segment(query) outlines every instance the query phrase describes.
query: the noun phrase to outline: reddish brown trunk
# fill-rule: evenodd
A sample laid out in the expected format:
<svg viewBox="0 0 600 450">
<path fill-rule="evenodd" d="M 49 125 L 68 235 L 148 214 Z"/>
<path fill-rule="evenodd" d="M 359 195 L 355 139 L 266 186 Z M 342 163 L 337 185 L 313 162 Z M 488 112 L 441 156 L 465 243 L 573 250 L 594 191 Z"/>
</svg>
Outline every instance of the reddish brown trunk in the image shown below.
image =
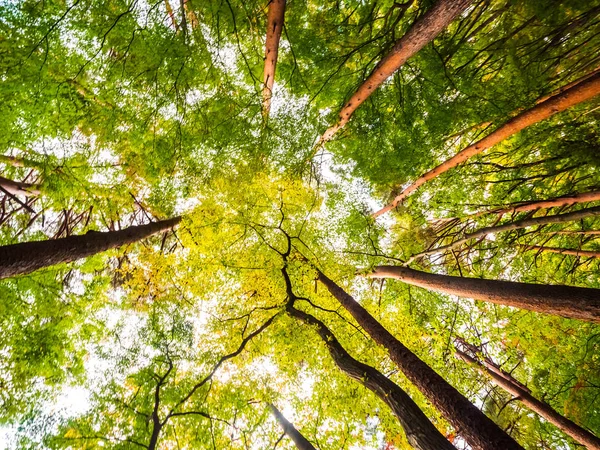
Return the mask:
<svg viewBox="0 0 600 450">
<path fill-rule="evenodd" d="M 442 414 L 452 425 L 460 436 L 475 450 L 522 449 L 515 441 L 438 374 L 393 336 L 357 302 L 334 282 L 319 272 L 319 280 L 327 287 L 329 291 L 375 341 L 387 349 L 392 360 L 406 376 Z"/>
<path fill-rule="evenodd" d="M 293 424 L 288 421 L 274 405 L 269 403 L 268 405 L 272 413 L 283 429 L 285 433 L 294 443 L 298 450 L 316 450 L 314 446 L 295 428 Z"/>
<path fill-rule="evenodd" d="M 484 138 L 467 147 L 451 158 L 424 174 L 401 192 L 390 204 L 372 215 L 376 217 L 389 211 L 398 205 L 409 195 L 425 183 L 454 168 L 473 156 L 481 153 L 496 144 L 529 126 L 546 119 L 555 114 L 594 97 L 600 93 L 600 73 L 596 73 L 583 81 L 579 81 L 573 86 L 521 113 L 501 126 Z"/>
<path fill-rule="evenodd" d="M 475 217 L 491 213 L 499 215 L 522 212 L 532 211 L 540 209 L 569 206 L 574 204 L 597 201 L 600 201 L 600 191 L 591 191 L 593 192 L 582 193 L 564 196 L 552 199 L 528 202 L 522 202 L 502 208 L 479 212 L 472 215 Z"/>
<path fill-rule="evenodd" d="M 392 49 L 377 65 L 368 77 L 351 97 L 339 113 L 339 122 L 326 130 L 319 140 L 319 146 L 330 140 L 338 130 L 344 127 L 358 107 L 388 78 L 395 72 L 411 57 L 436 37 L 455 18 L 471 4 L 473 0 L 440 0 L 422 17 L 416 21 L 404 36 L 397 41 Z"/>
<path fill-rule="evenodd" d="M 377 370 L 372 367 L 362 363 L 352 357 L 342 346 L 330 330 L 320 321 L 313 316 L 288 305 L 287 310 L 290 315 L 306 323 L 315 327 L 317 332 L 327 347 L 336 364 L 346 375 L 362 384 L 374 393 L 391 408 L 405 432 L 408 441 L 412 447 L 418 450 L 456 450 L 454 446 L 438 431 L 407 393 Z"/>
<path fill-rule="evenodd" d="M 444 293 L 538 312 L 548 314 L 552 314 L 596 323 L 600 323 L 600 289 L 558 285 L 544 285 L 495 280 L 487 280 L 475 278 L 467 278 L 427 273 L 404 267 L 396 266 L 379 266 L 367 277 L 374 278 L 395 278 L 409 284 Z"/>
<path fill-rule="evenodd" d="M 518 397 L 523 404 L 581 444 L 592 450 L 600 450 L 600 439 L 557 412 L 549 405 L 535 398 L 527 391 L 521 388 L 518 382 L 503 377 L 483 366 L 475 359 L 457 349 L 455 354 L 461 359 L 474 367 L 481 373 L 490 377 L 494 383 L 515 397 Z"/>
<path fill-rule="evenodd" d="M 444 252 L 455 248 L 473 239 L 485 238 L 488 235 L 525 228 L 531 226 L 546 225 L 554 223 L 562 223 L 580 220 L 589 217 L 600 215 L 600 206 L 598 207 L 588 208 L 569 213 L 525 219 L 497 226 L 487 227 L 466 235 L 462 238 L 458 239 L 450 244 L 442 246 L 416 254 L 410 257 L 405 263 L 406 266 L 419 258 Z"/>
<path fill-rule="evenodd" d="M 83 258 L 114 248 L 135 242 L 152 235 L 172 228 L 180 222 L 181 217 L 155 222 L 149 224 L 130 227 L 122 230 L 105 232 L 90 231 L 84 235 L 70 236 L 65 238 L 49 240 L 20 243 L 0 247 L 0 279 L 33 272 L 38 269 Z"/>
<path fill-rule="evenodd" d="M 541 246 L 532 246 L 522 245 L 521 247 L 525 250 L 529 251 L 533 250 L 534 251 L 552 253 L 582 257 L 600 258 L 600 251 L 583 250 L 573 249 L 567 249 L 551 247 Z"/>
<path fill-rule="evenodd" d="M 263 90 L 263 115 L 266 119 L 269 114 L 271 105 L 272 93 L 278 55 L 279 43 L 283 27 L 285 12 L 286 0 L 271 0 L 268 7 L 267 30 L 265 49 L 264 76 L 263 81 L 264 85 Z"/>
</svg>

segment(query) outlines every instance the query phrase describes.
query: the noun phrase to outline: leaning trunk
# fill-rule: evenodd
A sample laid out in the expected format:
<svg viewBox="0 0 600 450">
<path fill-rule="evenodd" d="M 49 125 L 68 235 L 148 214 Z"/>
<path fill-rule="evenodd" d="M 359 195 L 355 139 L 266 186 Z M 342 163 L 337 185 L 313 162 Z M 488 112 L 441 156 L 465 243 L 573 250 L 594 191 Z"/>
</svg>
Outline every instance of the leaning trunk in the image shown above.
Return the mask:
<svg viewBox="0 0 600 450">
<path fill-rule="evenodd" d="M 505 139 L 517 133 L 525 128 L 550 117 L 555 114 L 594 97 L 600 93 L 600 72 L 548 99 L 521 113 L 501 126 L 484 138 L 467 147 L 451 158 L 424 174 L 401 192 L 390 204 L 372 215 L 376 217 L 389 211 L 398 205 L 409 195 L 427 182 L 456 167 L 473 156 L 479 154 Z"/>
<path fill-rule="evenodd" d="M 295 428 L 293 424 L 288 421 L 283 415 L 274 405 L 269 403 L 269 407 L 271 411 L 283 429 L 285 433 L 294 443 L 298 450 L 316 450 L 314 446 Z"/>
<path fill-rule="evenodd" d="M 179 223 L 182 218 L 176 218 L 160 221 L 144 225 L 134 226 L 122 230 L 105 232 L 90 231 L 84 235 L 70 236 L 65 238 L 49 240 L 20 243 L 0 247 L 0 279 L 29 273 L 39 269 L 61 263 L 69 262 L 138 241 L 154 234 L 170 229 Z"/>
<path fill-rule="evenodd" d="M 456 350 L 456 355 L 464 361 L 476 368 L 480 373 L 485 374 L 491 378 L 494 383 L 515 397 L 516 397 L 527 407 L 538 414 L 546 420 L 554 425 L 566 434 L 581 444 L 592 450 L 600 450 L 600 439 L 557 412 L 550 405 L 535 398 L 527 391 L 521 388 L 518 383 L 514 383 L 481 365 L 478 361 L 460 350 Z"/>
<path fill-rule="evenodd" d="M 408 284 L 447 294 L 476 299 L 497 304 L 519 308 L 547 314 L 552 314 L 596 323 L 600 323 L 600 289 L 557 285 L 534 284 L 496 280 L 487 280 L 475 278 L 467 278 L 427 273 L 400 266 L 379 266 L 367 277 L 374 278 L 393 278 L 398 279 Z"/>
<path fill-rule="evenodd" d="M 349 355 L 326 325 L 311 315 L 297 309 L 290 305 L 287 310 L 290 315 L 310 325 L 315 326 L 317 332 L 327 347 L 337 366 L 349 377 L 359 382 L 373 392 L 390 407 L 394 414 L 398 419 L 405 432 L 408 441 L 412 447 L 418 450 L 456 450 L 454 446 L 440 433 L 411 398 L 398 386 L 374 368 L 358 361 Z"/>
<path fill-rule="evenodd" d="M 338 130 L 345 126 L 354 112 L 379 86 L 395 72 L 411 57 L 431 41 L 448 26 L 448 24 L 471 4 L 473 0 L 440 0 L 422 17 L 416 21 L 404 36 L 397 41 L 392 49 L 377 65 L 368 77 L 350 98 L 340 112 L 337 124 L 327 129 L 320 139 L 318 145 L 322 145 L 333 137 Z"/>
<path fill-rule="evenodd" d="M 392 360 L 406 376 L 442 414 L 452 425 L 466 442 L 475 450 L 522 449 L 522 447 L 517 443 L 465 397 L 447 382 L 392 335 L 358 303 L 348 294 L 320 271 L 317 278 L 325 285 L 329 291 L 375 341 L 387 349 Z"/>
<path fill-rule="evenodd" d="M 267 118 L 270 111 L 273 87 L 279 47 L 279 43 L 283 27 L 285 12 L 286 0 L 271 0 L 268 7 L 267 30 L 267 34 L 265 46 L 265 55 L 263 85 L 263 117 Z"/>
<path fill-rule="evenodd" d="M 416 254 L 410 257 L 404 264 L 407 265 L 419 258 L 444 252 L 455 248 L 473 239 L 485 238 L 486 236 L 503 232 L 526 228 L 532 226 L 546 225 L 556 223 L 562 223 L 576 221 L 589 217 L 600 215 L 600 206 L 597 206 L 563 214 L 546 216 L 526 219 L 516 221 L 497 226 L 486 227 L 472 233 L 467 234 L 462 238 L 458 239 L 450 244 L 442 246 Z"/>
</svg>

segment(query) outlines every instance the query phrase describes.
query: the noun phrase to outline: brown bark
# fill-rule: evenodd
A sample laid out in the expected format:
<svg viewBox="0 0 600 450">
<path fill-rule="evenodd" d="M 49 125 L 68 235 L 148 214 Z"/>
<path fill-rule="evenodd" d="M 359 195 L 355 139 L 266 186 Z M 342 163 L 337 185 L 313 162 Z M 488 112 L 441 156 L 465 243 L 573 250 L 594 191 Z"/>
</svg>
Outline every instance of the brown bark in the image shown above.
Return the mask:
<svg viewBox="0 0 600 450">
<path fill-rule="evenodd" d="M 344 349 L 330 330 L 320 321 L 313 316 L 288 305 L 287 310 L 290 315 L 314 327 L 328 349 L 337 366 L 347 375 L 360 383 L 374 393 L 389 406 L 399 421 L 405 432 L 408 441 L 412 447 L 418 450 L 455 450 L 454 446 L 440 433 L 406 392 L 388 378 L 374 368 L 355 359 Z"/>
<path fill-rule="evenodd" d="M 438 0 L 434 6 L 429 9 L 425 15 L 415 22 L 405 35 L 396 42 L 392 49 L 377 65 L 368 77 L 354 93 L 339 113 L 339 119 L 337 123 L 326 130 L 319 140 L 319 146 L 330 140 L 339 129 L 343 128 L 357 109 L 381 84 L 395 72 L 411 57 L 431 41 L 448 26 L 448 24 L 471 4 L 473 0 Z"/>
<path fill-rule="evenodd" d="M 36 196 L 40 194 L 40 192 L 35 185 L 27 183 L 17 182 L 0 176 L 0 187 L 12 195 L 21 194 L 25 196 Z"/>
<path fill-rule="evenodd" d="M 428 273 L 400 266 L 379 266 L 366 277 L 373 278 L 391 278 L 398 279 L 408 284 L 421 287 L 438 292 L 524 309 L 547 314 L 552 314 L 596 323 L 600 323 L 600 289 L 558 285 L 549 285 L 460 277 Z"/>
<path fill-rule="evenodd" d="M 449 244 L 421 252 L 412 256 L 406 261 L 405 265 L 409 264 L 415 260 L 422 257 L 439 253 L 453 249 L 473 239 L 486 237 L 487 235 L 494 234 L 501 232 L 510 231 L 538 225 L 545 225 L 555 223 L 561 223 L 580 220 L 592 216 L 600 215 L 600 206 L 598 207 L 586 208 L 581 210 L 563 214 L 539 217 L 520 220 L 497 226 L 486 227 L 472 233 L 467 234 L 462 238 L 455 241 Z"/>
<path fill-rule="evenodd" d="M 465 353 L 457 349 L 456 354 L 459 358 L 476 368 L 481 373 L 490 377 L 494 383 L 512 395 L 516 397 L 527 407 L 554 425 L 566 434 L 591 450 L 600 450 L 600 439 L 591 433 L 560 414 L 556 411 L 548 404 L 537 399 L 528 392 L 520 387 L 519 383 L 498 375 L 484 366 L 478 361 Z"/>
<path fill-rule="evenodd" d="M 356 301 L 335 283 L 319 271 L 318 278 L 326 287 L 329 291 L 375 341 L 386 348 L 392 360 L 406 376 L 442 414 L 456 430 L 459 435 L 475 450 L 522 449 L 522 447 L 517 443 L 465 397 L 392 335 Z"/>
<path fill-rule="evenodd" d="M 283 27 L 286 3 L 286 0 L 271 0 L 268 7 L 267 28 L 267 32 L 265 48 L 264 76 L 263 79 L 263 116 L 267 118 L 270 111 L 273 87 L 279 47 L 279 43 Z"/>
<path fill-rule="evenodd" d="M 104 232 L 90 231 L 84 235 L 70 236 L 65 238 L 49 240 L 20 243 L 0 247 L 0 279 L 30 273 L 41 268 L 61 263 L 69 262 L 138 241 L 154 234 L 170 229 L 179 223 L 182 218 L 176 218 L 155 222 L 149 224 L 129 227 L 123 230 Z"/>
<path fill-rule="evenodd" d="M 373 214 L 376 217 L 389 211 L 397 206 L 410 194 L 427 182 L 456 167 L 473 156 L 479 154 L 505 139 L 517 133 L 525 128 L 548 118 L 555 114 L 594 97 L 600 93 L 600 72 L 596 72 L 583 81 L 579 81 L 573 86 L 521 113 L 511 119 L 484 138 L 467 147 L 446 161 L 421 176 L 399 194 L 390 204 Z"/>
<path fill-rule="evenodd" d="M 314 446 L 295 428 L 293 424 L 288 421 L 283 415 L 273 404 L 269 403 L 268 405 L 272 413 L 283 429 L 285 433 L 294 443 L 298 450 L 316 450 Z"/>
<path fill-rule="evenodd" d="M 559 197 L 554 199 L 526 202 L 522 202 L 502 208 L 479 212 L 472 216 L 479 216 L 491 213 L 501 215 L 512 213 L 524 212 L 557 207 L 569 206 L 575 204 L 587 202 L 600 201 L 600 191 L 590 191 L 592 192 L 581 193 Z"/>
<path fill-rule="evenodd" d="M 552 247 L 540 246 L 536 246 L 520 245 L 525 250 L 531 250 L 543 252 L 552 253 L 582 257 L 600 258 L 600 251 L 585 250 L 573 249 L 568 249 Z"/>
</svg>

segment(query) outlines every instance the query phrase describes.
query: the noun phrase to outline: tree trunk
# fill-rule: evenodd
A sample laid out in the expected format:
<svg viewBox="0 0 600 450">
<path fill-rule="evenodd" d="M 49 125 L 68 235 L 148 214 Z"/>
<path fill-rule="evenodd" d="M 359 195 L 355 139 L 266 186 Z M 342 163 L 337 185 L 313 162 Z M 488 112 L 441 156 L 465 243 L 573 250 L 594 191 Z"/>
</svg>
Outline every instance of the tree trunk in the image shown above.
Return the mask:
<svg viewBox="0 0 600 450">
<path fill-rule="evenodd" d="M 549 285 L 460 277 L 427 273 L 400 266 L 378 266 L 373 273 L 366 275 L 370 278 L 393 278 L 398 279 L 408 284 L 447 294 L 470 298 L 502 305 L 548 314 L 552 314 L 596 323 L 600 323 L 600 289 L 558 285 Z"/>
<path fill-rule="evenodd" d="M 487 235 L 494 234 L 501 232 L 510 231 L 538 225 L 545 225 L 555 223 L 561 223 L 580 220 L 588 217 L 595 216 L 600 214 L 600 206 L 568 213 L 520 220 L 497 226 L 486 227 L 472 233 L 467 234 L 462 238 L 455 241 L 450 244 L 442 246 L 416 254 L 410 257 L 404 264 L 407 265 L 419 258 L 435 254 L 444 252 L 448 250 L 453 249 L 473 239 L 486 237 Z"/>
<path fill-rule="evenodd" d="M 552 199 L 528 202 L 521 202 L 505 207 L 480 212 L 473 214 L 473 217 L 478 217 L 487 214 L 494 214 L 501 215 L 513 213 L 532 211 L 540 209 L 545 209 L 557 207 L 562 207 L 580 203 L 589 202 L 600 201 L 600 191 L 590 191 L 592 192 L 573 194 Z"/>
<path fill-rule="evenodd" d="M 405 35 L 397 41 L 392 49 L 377 65 L 368 77 L 354 93 L 339 113 L 339 119 L 337 123 L 326 130 L 319 140 L 318 147 L 331 139 L 339 129 L 343 128 L 356 110 L 381 84 L 395 72 L 411 57 L 431 41 L 448 26 L 448 24 L 471 4 L 473 0 L 438 0 L 434 6 L 429 9 L 425 15 L 415 22 Z"/>
<path fill-rule="evenodd" d="M 480 364 L 476 359 L 457 349 L 456 354 L 459 358 L 476 368 L 480 373 L 485 374 L 491 378 L 494 383 L 512 395 L 519 398 L 522 403 L 531 410 L 535 412 L 569 436 L 586 447 L 591 450 L 600 450 L 600 439 L 595 436 L 591 433 L 560 414 L 549 405 L 535 398 L 528 392 L 520 387 L 519 384 L 499 375 Z"/>
<path fill-rule="evenodd" d="M 527 251 L 531 251 L 531 250 L 550 253 L 555 253 L 564 255 L 568 255 L 582 257 L 600 258 L 600 251 L 585 250 L 569 249 L 558 248 L 554 247 L 521 245 L 521 249 L 522 248 Z"/>
<path fill-rule="evenodd" d="M 0 279 L 30 273 L 41 268 L 46 267 L 60 263 L 64 263 L 87 257 L 110 249 L 135 242 L 152 235 L 172 228 L 180 222 L 181 217 L 155 222 L 146 225 L 132 226 L 123 230 L 104 232 L 89 231 L 85 235 L 71 236 L 65 238 L 49 240 L 20 243 L 0 247 Z"/>
<path fill-rule="evenodd" d="M 442 414 L 456 430 L 459 435 L 475 450 L 522 449 L 515 441 L 466 398 L 392 335 L 358 303 L 348 294 L 320 271 L 317 278 L 326 286 L 329 291 L 375 341 L 387 349 L 390 357 L 405 375 L 426 397 Z"/>
<path fill-rule="evenodd" d="M 265 49 L 264 75 L 263 80 L 264 85 L 263 90 L 263 118 L 268 118 L 271 106 L 272 92 L 278 55 L 279 43 L 283 27 L 285 12 L 286 0 L 271 0 L 268 7 L 267 30 Z"/>
<path fill-rule="evenodd" d="M 275 417 L 283 429 L 285 433 L 294 443 L 298 450 L 316 450 L 314 446 L 295 428 L 293 424 L 288 421 L 282 414 L 273 404 L 269 403 L 268 405 L 272 413 Z"/>
<path fill-rule="evenodd" d="M 0 176 L 0 187 L 12 195 L 21 194 L 25 196 L 36 196 L 40 194 L 40 190 L 37 190 L 37 186 L 32 184 L 26 183 L 17 182 Z"/>
<path fill-rule="evenodd" d="M 349 377 L 359 382 L 373 392 L 391 408 L 405 432 L 408 441 L 412 447 L 418 450 L 456 450 L 454 446 L 440 433 L 406 392 L 374 368 L 358 361 L 349 355 L 326 325 L 314 317 L 289 305 L 287 309 L 289 314 L 307 324 L 315 327 L 317 332 L 327 347 L 337 366 Z"/>
<path fill-rule="evenodd" d="M 600 73 L 596 73 L 583 81 L 578 82 L 572 87 L 563 91 L 552 97 L 519 114 L 501 126 L 484 138 L 467 147 L 451 158 L 424 174 L 401 192 L 390 204 L 372 215 L 376 217 L 389 211 L 398 205 L 410 194 L 427 182 L 456 167 L 473 156 L 481 153 L 496 144 L 529 126 L 546 119 L 555 114 L 594 97 L 600 93 Z"/>
</svg>

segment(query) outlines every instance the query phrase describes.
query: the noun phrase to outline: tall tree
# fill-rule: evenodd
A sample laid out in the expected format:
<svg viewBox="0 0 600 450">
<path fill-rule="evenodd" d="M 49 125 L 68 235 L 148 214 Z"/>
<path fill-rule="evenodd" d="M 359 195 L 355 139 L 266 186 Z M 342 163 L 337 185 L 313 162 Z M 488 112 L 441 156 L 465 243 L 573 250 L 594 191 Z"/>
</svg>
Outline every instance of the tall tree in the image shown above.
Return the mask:
<svg viewBox="0 0 600 450">
<path fill-rule="evenodd" d="M 285 434 L 293 441 L 295 445 L 298 450 L 316 450 L 314 446 L 296 429 L 292 423 L 288 421 L 282 413 L 271 403 L 267 404 L 273 415 L 276 419 L 283 429 Z"/>
<path fill-rule="evenodd" d="M 352 95 L 340 112 L 338 122 L 326 130 L 319 140 L 318 147 L 328 141 L 342 128 L 346 125 L 357 108 L 387 79 L 395 72 L 410 58 L 436 37 L 440 33 L 462 12 L 471 4 L 473 0 L 438 0 L 425 15 L 415 22 L 405 35 L 396 41 L 391 51 L 383 58 L 379 62 L 367 78 Z"/>
<path fill-rule="evenodd" d="M 468 159 L 483 152 L 498 143 L 524 129 L 553 115 L 592 98 L 600 93 L 600 73 L 596 73 L 590 77 L 586 76 L 584 80 L 527 110 L 522 112 L 499 127 L 484 138 L 468 146 L 452 157 L 424 174 L 399 193 L 388 205 L 374 213 L 374 218 L 393 209 L 409 195 L 427 182 L 456 167 Z"/>
<path fill-rule="evenodd" d="M 555 285 L 534 284 L 496 280 L 487 280 L 426 273 L 405 267 L 397 266 L 377 266 L 374 271 L 366 276 L 373 278 L 395 278 L 409 284 L 440 292 L 534 311 L 593 322 L 600 323 L 600 289 Z"/>
<path fill-rule="evenodd" d="M 600 206 L 583 209 L 568 213 L 523 219 L 496 226 L 486 227 L 476 231 L 469 233 L 449 244 L 441 246 L 412 255 L 405 263 L 406 266 L 419 258 L 426 256 L 444 252 L 455 248 L 468 242 L 473 239 L 481 238 L 498 233 L 520 229 L 538 225 L 546 225 L 556 223 L 562 223 L 580 220 L 589 217 L 600 215 Z"/>
<path fill-rule="evenodd" d="M 491 378 L 494 383 L 515 397 L 530 409 L 590 450 L 600 450 L 600 439 L 591 433 L 557 412 L 551 406 L 544 402 L 537 399 L 509 375 L 501 376 L 496 372 L 484 366 L 476 359 L 461 350 L 456 349 L 456 355 L 481 373 Z"/>
<path fill-rule="evenodd" d="M 318 279 L 374 340 L 379 344 L 385 347 L 394 362 L 406 376 L 426 397 L 456 429 L 469 445 L 475 449 L 488 450 L 501 448 L 510 449 L 523 449 L 518 444 L 458 391 L 392 335 L 355 300 L 340 287 L 319 270 Z"/>
<path fill-rule="evenodd" d="M 169 230 L 175 226 L 182 220 L 180 216 L 175 218 L 159 221 L 143 225 L 133 226 L 121 230 L 104 232 L 90 231 L 84 235 L 74 236 L 49 240 L 19 243 L 0 247 L 0 279 L 30 273 L 38 269 L 61 263 L 71 262 L 83 258 L 114 248 L 133 243 L 157 233 Z"/>
<path fill-rule="evenodd" d="M 266 119 L 270 112 L 271 102 L 279 48 L 279 43 L 284 23 L 286 0 L 270 0 L 268 5 L 267 32 L 265 47 L 265 53 L 262 96 L 263 94 L 263 115 Z"/>
<path fill-rule="evenodd" d="M 400 422 L 412 447 L 418 450 L 434 450 L 441 449 L 451 450 L 455 448 L 435 427 L 409 396 L 398 386 L 374 368 L 356 360 L 344 349 L 334 335 L 325 324 L 311 315 L 295 308 L 290 302 L 286 309 L 290 315 L 316 328 L 317 332 L 327 347 L 337 366 L 346 374 L 359 382 L 372 391 L 390 407 Z"/>
</svg>

